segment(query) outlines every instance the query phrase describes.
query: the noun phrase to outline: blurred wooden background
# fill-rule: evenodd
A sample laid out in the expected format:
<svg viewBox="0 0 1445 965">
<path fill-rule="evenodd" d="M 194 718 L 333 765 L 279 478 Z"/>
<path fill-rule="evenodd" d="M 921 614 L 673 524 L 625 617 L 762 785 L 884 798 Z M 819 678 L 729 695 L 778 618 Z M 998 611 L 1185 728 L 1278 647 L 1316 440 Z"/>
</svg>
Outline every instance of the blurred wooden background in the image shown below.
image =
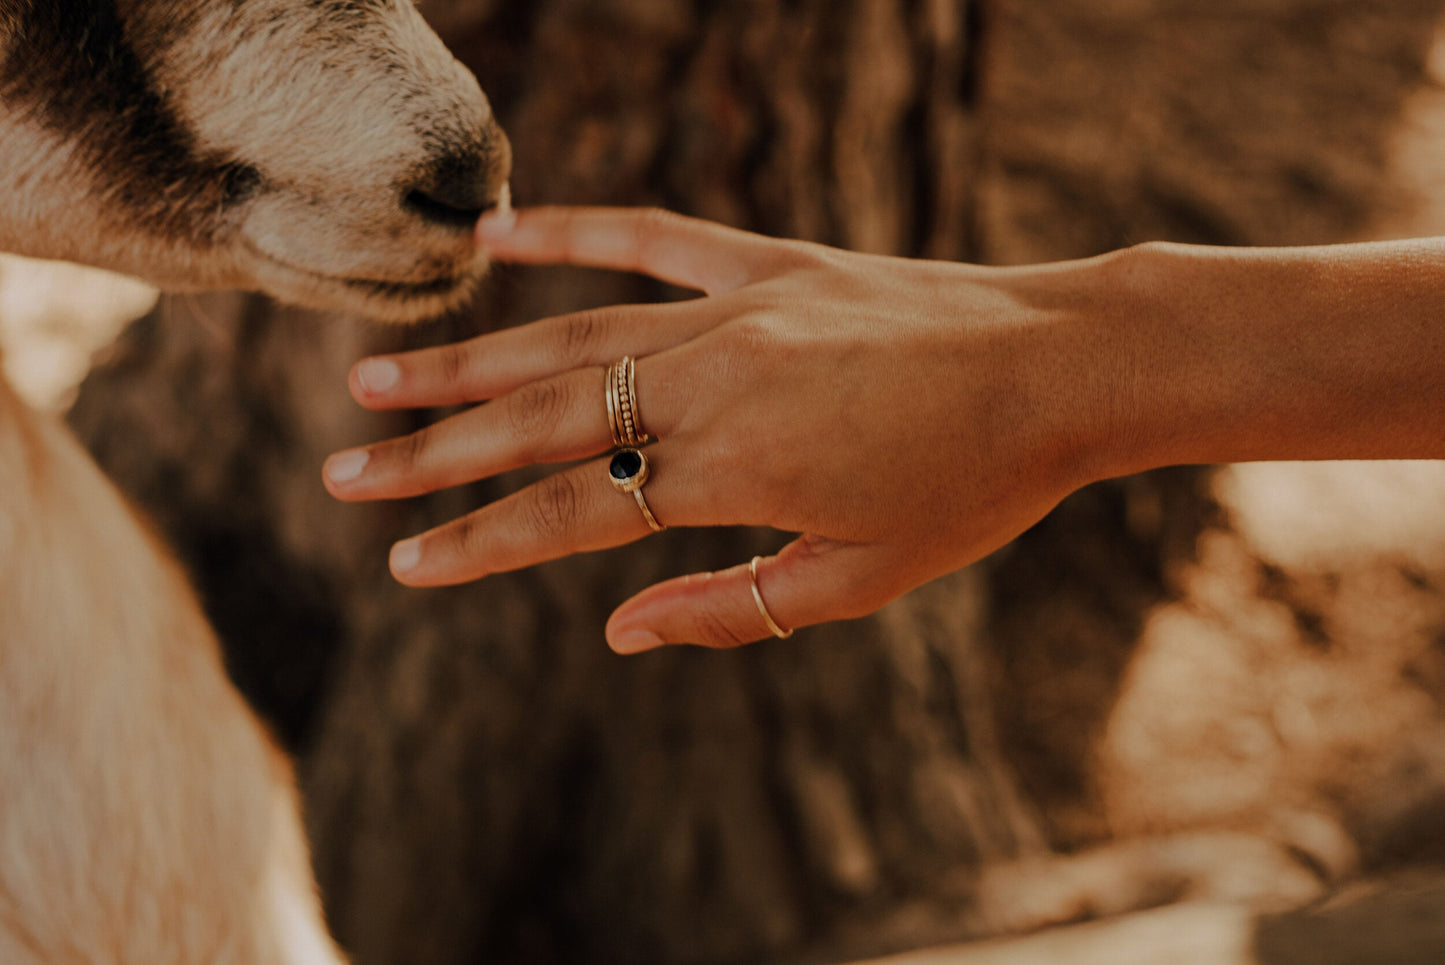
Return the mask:
<svg viewBox="0 0 1445 965">
<path fill-rule="evenodd" d="M 320 877 L 334 927 L 359 964 L 827 962 L 1096 919 L 1123 923 L 1024 939 L 1000 960 L 1160 961 L 1146 908 L 1196 901 L 1162 930 L 1207 961 L 1436 962 L 1445 954 L 1445 901 L 1434 869 L 1445 859 L 1445 479 L 1440 464 L 1182 468 L 1089 488 L 1008 549 L 863 621 L 799 633 L 793 641 L 727 654 L 677 651 L 624 660 L 607 653 L 600 631 L 610 607 L 657 578 L 732 564 L 781 541 L 763 532 L 672 532 L 632 547 L 442 591 L 403 591 L 384 572 L 386 544 L 523 484 L 526 474 L 402 504 L 341 507 L 320 489 L 319 462 L 333 449 L 409 429 L 439 414 L 371 416 L 346 399 L 344 372 L 362 353 L 447 339 L 592 304 L 678 296 L 641 280 L 582 271 L 501 269 L 468 313 L 413 331 L 381 330 L 237 295 L 165 300 L 107 350 L 70 415 L 106 469 L 153 514 L 197 577 L 236 678 L 299 756 Z M 1075 257 L 1155 238 L 1219 244 L 1308 244 L 1445 231 L 1444 0 L 437 0 L 429 10 L 456 52 L 478 73 L 516 147 L 518 202 L 658 204 L 756 230 L 872 251 L 1004 263 Z"/>
</svg>

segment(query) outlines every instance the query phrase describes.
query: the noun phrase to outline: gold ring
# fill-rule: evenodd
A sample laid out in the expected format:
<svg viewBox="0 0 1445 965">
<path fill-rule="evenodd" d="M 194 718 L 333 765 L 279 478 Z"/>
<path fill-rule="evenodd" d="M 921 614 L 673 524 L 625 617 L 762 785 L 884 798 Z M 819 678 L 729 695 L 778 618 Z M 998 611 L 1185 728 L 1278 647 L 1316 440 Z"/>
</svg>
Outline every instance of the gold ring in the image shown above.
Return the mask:
<svg viewBox="0 0 1445 965">
<path fill-rule="evenodd" d="M 651 437 L 642 430 L 636 399 L 635 382 L 635 363 L 633 357 L 625 356 L 608 368 L 606 379 L 606 401 L 610 428 L 614 445 L 618 447 L 639 447 L 650 441 Z"/>
<path fill-rule="evenodd" d="M 617 489 L 634 497 L 649 528 L 654 532 L 662 532 L 666 527 L 657 520 L 651 511 L 642 492 L 642 488 L 650 477 L 650 464 L 645 454 L 637 448 L 625 447 L 615 452 L 609 465 L 609 478 Z"/>
<path fill-rule="evenodd" d="M 757 565 L 762 557 L 754 556 L 748 566 L 748 570 L 752 595 L 758 609 L 768 628 L 774 636 L 780 639 L 787 639 L 793 635 L 793 629 L 785 629 L 777 623 L 770 613 L 763 599 L 759 588 L 757 576 Z"/>
</svg>

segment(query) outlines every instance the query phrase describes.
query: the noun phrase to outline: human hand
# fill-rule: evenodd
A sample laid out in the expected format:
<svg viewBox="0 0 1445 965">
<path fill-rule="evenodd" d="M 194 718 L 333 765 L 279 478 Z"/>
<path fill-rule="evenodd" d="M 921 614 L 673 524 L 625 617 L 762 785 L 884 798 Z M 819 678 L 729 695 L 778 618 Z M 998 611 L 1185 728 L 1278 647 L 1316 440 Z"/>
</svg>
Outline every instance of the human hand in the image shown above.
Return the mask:
<svg viewBox="0 0 1445 965">
<path fill-rule="evenodd" d="M 1101 475 L 1092 444 L 1109 424 L 1081 357 L 1077 305 L 1098 288 L 1082 262 L 1015 271 L 863 255 L 798 242 L 780 241 L 662 212 L 559 208 L 520 211 L 514 223 L 483 221 L 481 241 L 498 261 L 572 264 L 639 272 L 705 293 L 698 299 L 668 304 L 611 307 L 553 318 L 439 348 L 363 360 L 351 372 L 351 392 L 362 405 L 377 409 L 483 403 L 412 435 L 333 455 L 323 471 L 328 490 L 345 501 L 415 496 L 532 464 L 580 460 L 612 449 L 603 387 L 608 366 L 626 354 L 636 357 L 636 403 L 643 430 L 659 441 L 644 450 L 652 471 L 644 495 L 655 517 L 670 527 L 755 525 L 801 534 L 776 555 L 759 562 L 756 584 L 774 620 L 788 628 L 865 615 L 908 590 L 992 552 L 1043 516 L 1063 495 Z M 575 553 L 622 545 L 652 532 L 633 497 L 613 488 L 605 458 L 570 468 L 452 522 L 395 545 L 390 563 L 396 579 L 413 586 L 453 584 Z M 744 563 L 722 572 L 680 577 L 652 587 L 621 605 L 607 624 L 607 640 L 618 652 L 636 652 L 671 642 L 728 647 L 769 636 Z"/>
</svg>

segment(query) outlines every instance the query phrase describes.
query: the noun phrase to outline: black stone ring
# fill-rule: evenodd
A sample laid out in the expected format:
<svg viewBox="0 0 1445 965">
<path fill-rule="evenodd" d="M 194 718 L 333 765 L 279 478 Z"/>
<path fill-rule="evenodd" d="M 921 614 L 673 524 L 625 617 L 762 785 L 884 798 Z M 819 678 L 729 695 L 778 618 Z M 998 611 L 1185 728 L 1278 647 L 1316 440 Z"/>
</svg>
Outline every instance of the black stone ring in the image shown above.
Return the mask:
<svg viewBox="0 0 1445 965">
<path fill-rule="evenodd" d="M 650 464 L 645 454 L 638 449 L 631 447 L 625 447 L 617 451 L 613 456 L 609 465 L 609 474 L 614 486 L 625 493 L 631 493 L 641 489 L 650 478 Z"/>
<path fill-rule="evenodd" d="M 655 518 L 643 495 L 642 489 L 649 479 L 651 470 L 649 460 L 641 450 L 631 447 L 625 447 L 618 450 L 613 456 L 609 464 L 609 477 L 613 485 L 622 492 L 633 495 L 645 520 L 652 531 L 659 532 L 666 528 Z"/>
</svg>

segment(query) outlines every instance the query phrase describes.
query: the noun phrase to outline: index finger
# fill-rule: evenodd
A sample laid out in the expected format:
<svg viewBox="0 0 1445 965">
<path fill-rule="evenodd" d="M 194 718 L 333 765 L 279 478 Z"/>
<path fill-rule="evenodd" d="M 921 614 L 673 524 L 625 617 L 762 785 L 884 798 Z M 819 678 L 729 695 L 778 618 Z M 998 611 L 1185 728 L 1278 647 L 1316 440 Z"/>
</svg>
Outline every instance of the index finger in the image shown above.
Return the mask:
<svg viewBox="0 0 1445 965">
<path fill-rule="evenodd" d="M 712 294 L 730 291 L 760 278 L 768 252 L 781 244 L 763 236 L 658 209 L 539 207 L 481 219 L 477 238 L 490 255 L 500 261 L 535 264 L 567 264 L 640 273 L 676 285 Z"/>
</svg>

